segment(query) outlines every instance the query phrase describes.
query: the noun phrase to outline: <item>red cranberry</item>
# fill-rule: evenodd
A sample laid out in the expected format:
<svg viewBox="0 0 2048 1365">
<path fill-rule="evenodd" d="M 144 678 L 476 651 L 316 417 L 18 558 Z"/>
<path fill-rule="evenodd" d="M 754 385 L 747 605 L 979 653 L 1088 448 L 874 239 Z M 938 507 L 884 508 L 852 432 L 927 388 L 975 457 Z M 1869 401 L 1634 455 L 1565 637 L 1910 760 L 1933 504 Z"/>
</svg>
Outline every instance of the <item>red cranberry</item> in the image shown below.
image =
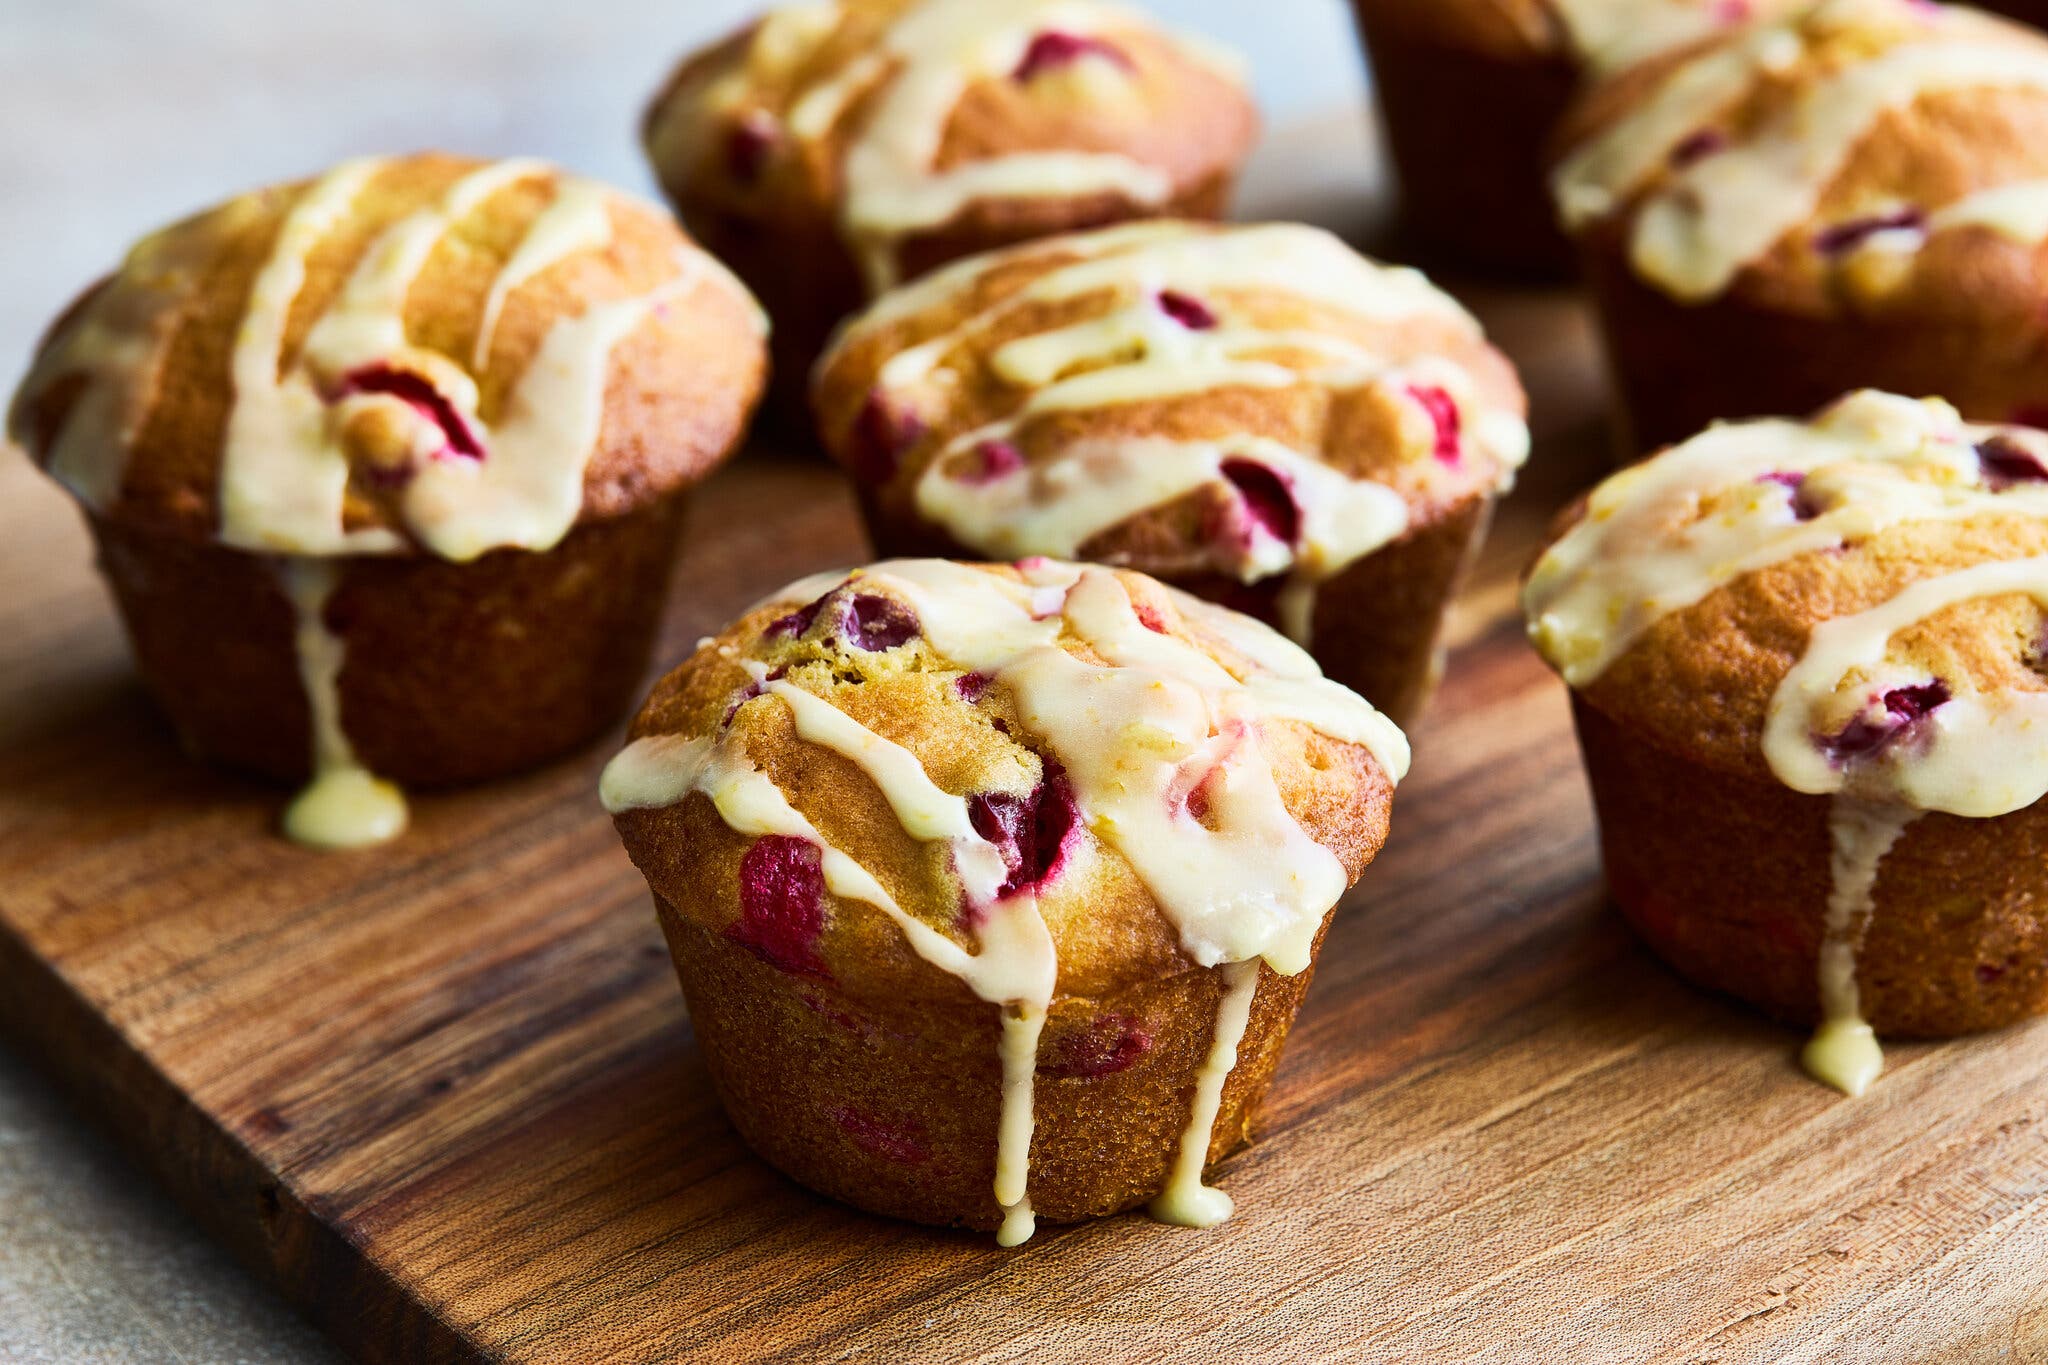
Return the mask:
<svg viewBox="0 0 2048 1365">
<path fill-rule="evenodd" d="M 851 1106 L 836 1106 L 827 1110 L 828 1115 L 857 1145 L 870 1154 L 895 1163 L 909 1165 L 920 1164 L 930 1159 L 932 1153 L 928 1137 L 922 1124 L 911 1118 L 890 1120 Z"/>
<path fill-rule="evenodd" d="M 1682 169 L 1724 149 L 1729 145 L 1729 138 L 1723 131 L 1713 128 L 1703 128 L 1682 139 L 1669 153 L 1669 164 L 1676 169 Z"/>
<path fill-rule="evenodd" d="M 1063 68 L 1087 56 L 1097 56 L 1110 61 L 1127 71 L 1135 70 L 1132 59 L 1120 48 L 1099 38 L 1048 29 L 1035 36 L 1011 76 L 1020 83 L 1030 81 L 1042 73 Z"/>
<path fill-rule="evenodd" d="M 991 681 L 987 675 L 976 672 L 969 672 L 961 675 L 954 680 L 954 687 L 959 696 L 971 704 L 978 703 L 986 693 Z"/>
<path fill-rule="evenodd" d="M 976 484 L 989 483 L 1009 475 L 1024 467 L 1023 455 L 1016 445 L 1006 440 L 991 439 L 980 443 L 974 448 L 975 462 L 964 468 L 961 476 L 965 481 Z"/>
<path fill-rule="evenodd" d="M 1813 519 L 1822 510 L 1804 492 L 1806 474 L 1796 471 L 1774 471 L 1759 476 L 1756 482 L 1780 485 L 1788 490 L 1790 505 L 1797 519 L 1804 521 Z"/>
<path fill-rule="evenodd" d="M 850 435 L 852 469 L 856 476 L 872 484 L 884 484 L 893 479 L 900 466 L 902 456 L 924 434 L 924 424 L 916 414 L 897 406 L 879 390 L 871 392 L 855 419 Z"/>
<path fill-rule="evenodd" d="M 2005 434 L 1997 434 L 1976 446 L 1985 482 L 1996 492 L 2017 483 L 2048 479 L 2048 472 L 2037 455 L 2015 439 Z"/>
<path fill-rule="evenodd" d="M 841 585 L 802 607 L 772 621 L 766 628 L 766 634 L 770 637 L 798 638 L 807 633 L 826 603 L 840 590 Z"/>
<path fill-rule="evenodd" d="M 1875 753 L 1891 743 L 1951 698 L 1950 688 L 1938 678 L 1929 682 L 1891 689 L 1882 695 L 1885 715 L 1877 721 L 1860 716 L 1838 735 L 1823 741 L 1823 746 L 1835 762 L 1843 763 Z"/>
<path fill-rule="evenodd" d="M 725 929 L 724 936 L 746 948 L 771 965 L 794 974 L 829 979 L 829 974 L 817 949 L 824 929 L 824 887 L 821 849 L 807 839 L 778 835 L 764 835 L 757 839 L 742 858 L 739 874 L 741 917 Z"/>
<path fill-rule="evenodd" d="M 1151 631 L 1162 634 L 1169 633 L 1168 627 L 1157 607 L 1148 602 L 1134 601 L 1133 605 L 1134 613 L 1141 624 Z"/>
<path fill-rule="evenodd" d="M 1112 1014 L 1099 1017 L 1084 1031 L 1067 1037 L 1038 1064 L 1039 1073 L 1056 1078 L 1091 1079 L 1123 1071 L 1132 1065 L 1153 1046 L 1153 1038 L 1139 1022 L 1126 1016 Z"/>
<path fill-rule="evenodd" d="M 881 652 L 896 648 L 917 637 L 920 632 L 918 621 L 909 608 L 894 599 L 874 594 L 862 594 L 852 597 L 842 621 L 847 634 L 859 648 L 873 652 Z"/>
<path fill-rule="evenodd" d="M 725 156 L 727 171 L 734 181 L 743 185 L 752 185 L 760 179 L 770 155 L 780 140 L 779 126 L 771 116 L 759 110 L 748 113 L 728 131 L 725 143 Z"/>
<path fill-rule="evenodd" d="M 335 401 L 357 393 L 390 395 L 407 404 L 443 431 L 446 454 L 480 461 L 485 458 L 485 451 L 480 439 L 461 412 L 427 378 L 412 371 L 378 362 L 349 371 L 335 388 L 332 396 Z"/>
<path fill-rule="evenodd" d="M 1157 296 L 1158 305 L 1164 313 L 1182 326 L 1193 331 L 1205 331 L 1215 328 L 1218 323 L 1217 316 L 1204 302 L 1190 295 L 1174 290 L 1163 290 Z"/>
<path fill-rule="evenodd" d="M 1826 255 L 1839 255 L 1856 248 L 1872 236 L 1885 231 L 1925 229 L 1926 217 L 1918 208 L 1906 207 L 1887 214 L 1869 216 L 1836 224 L 1817 233 L 1814 239 L 1815 249 Z"/>
<path fill-rule="evenodd" d="M 1986 963 L 1978 963 L 1973 970 L 1976 978 L 1981 984 L 1988 985 L 1993 984 L 2003 977 L 2009 969 L 2010 963 Z"/>
<path fill-rule="evenodd" d="M 1058 763 L 1047 757 L 1043 782 L 1027 799 L 1004 793 L 977 793 L 969 799 L 969 816 L 975 831 L 1000 850 L 1010 874 L 997 890 L 1000 898 L 1041 887 L 1059 872 L 1080 819 L 1069 784 Z"/>
<path fill-rule="evenodd" d="M 1221 473 L 1239 492 L 1250 521 L 1287 545 L 1296 544 L 1300 531 L 1300 513 L 1287 482 L 1279 473 L 1263 463 L 1243 458 L 1229 458 L 1221 464 Z"/>
<path fill-rule="evenodd" d="M 1434 457 L 1445 464 L 1456 465 L 1461 455 L 1461 415 L 1456 403 L 1446 390 L 1433 386 L 1410 386 L 1407 392 L 1427 413 L 1435 429 Z"/>
</svg>

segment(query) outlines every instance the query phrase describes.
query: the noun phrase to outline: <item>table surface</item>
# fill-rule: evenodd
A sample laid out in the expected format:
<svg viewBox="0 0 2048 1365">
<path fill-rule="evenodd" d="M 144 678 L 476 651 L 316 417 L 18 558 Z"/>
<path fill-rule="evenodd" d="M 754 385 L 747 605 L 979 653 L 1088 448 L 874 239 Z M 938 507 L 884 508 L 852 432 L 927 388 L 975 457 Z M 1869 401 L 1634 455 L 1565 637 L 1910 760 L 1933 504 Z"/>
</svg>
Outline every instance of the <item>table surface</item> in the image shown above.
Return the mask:
<svg viewBox="0 0 2048 1365">
<path fill-rule="evenodd" d="M 589 0 L 569 10 L 537 0 L 362 0 L 326 9 L 249 0 L 197 0 L 172 8 L 136 0 L 0 0 L 0 176 L 0 373 L 18 374 L 44 322 L 144 229 L 246 186 L 304 173 L 349 154 L 433 145 L 486 154 L 539 154 L 643 192 L 650 186 L 630 133 L 637 110 L 673 55 L 728 28 L 758 6 L 751 0 Z M 8 1362 L 329 1361 L 334 1350 L 210 1244 L 15 1056 L 0 1051 L 0 1285 L 0 1359 Z M 1356 233 L 1372 218 L 1377 182 L 1348 20 L 1338 0 L 1149 0 L 1155 12 L 1230 41 L 1250 55 L 1274 137 L 1248 180 L 1240 205 L 1252 216 L 1307 218 Z M 49 515 L 69 515 L 59 497 L 48 496 Z"/>
</svg>

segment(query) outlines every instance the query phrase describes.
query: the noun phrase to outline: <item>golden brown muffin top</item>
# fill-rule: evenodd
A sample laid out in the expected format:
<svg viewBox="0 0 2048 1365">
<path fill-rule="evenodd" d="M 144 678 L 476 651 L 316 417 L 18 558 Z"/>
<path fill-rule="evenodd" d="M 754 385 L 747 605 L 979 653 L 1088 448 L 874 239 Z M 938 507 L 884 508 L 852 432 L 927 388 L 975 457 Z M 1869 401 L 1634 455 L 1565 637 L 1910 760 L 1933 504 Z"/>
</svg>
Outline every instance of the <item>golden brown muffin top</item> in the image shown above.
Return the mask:
<svg viewBox="0 0 2048 1365">
<path fill-rule="evenodd" d="M 1864 391 L 1845 398 L 1810 421 L 1766 420 L 1721 425 L 1611 477 L 1592 492 L 1534 566 L 1523 596 L 1532 640 L 1589 704 L 1666 747 L 1727 771 L 1776 777 L 1800 791 L 1835 792 L 1978 817 L 2026 806 L 2048 789 L 2048 432 L 1964 423 L 1949 404 Z"/>
<path fill-rule="evenodd" d="M 1415 271 L 1371 263 L 1325 231 L 1289 224 L 1232 227 L 1161 221 L 1043 240 L 960 262 L 886 297 L 846 327 L 818 368 L 813 400 L 825 444 L 888 513 L 938 528 L 969 551 L 999 559 L 1033 554 L 1094 559 L 1161 573 L 1220 571 L 1250 582 L 1280 574 L 1322 579 L 1416 523 L 1509 482 L 1528 449 L 1524 399 L 1513 371 L 1469 314 Z"/>
<path fill-rule="evenodd" d="M 1053 996 L 1094 996 L 1169 973 L 1261 958 L 1285 974 L 1303 969 L 1322 919 L 1379 849 L 1408 747 L 1397 728 L 1267 627 L 1129 572 L 1041 560 L 1008 567 L 904 559 L 796 583 L 713 639 L 657 686 L 603 784 L 628 850 L 659 896 L 785 970 L 835 980 L 856 992 L 1046 1004 Z"/>
<path fill-rule="evenodd" d="M 1789 15 L 1631 68 L 1592 90 L 1563 125 L 1558 146 L 1569 149 L 1553 177 L 1561 217 L 1600 251 L 1625 257 L 1643 280 L 1682 301 L 1701 302 L 1727 293 L 1758 305 L 1808 313 L 1879 311 L 1910 316 L 1993 315 L 2033 328 L 2048 230 L 2048 36 L 1973 10 L 1916 0 L 1810 0 Z"/>
<path fill-rule="evenodd" d="M 149 236 L 53 326 L 13 400 L 11 435 L 98 515 L 247 549 L 319 555 L 426 551 L 461 560 L 500 546 L 546 549 L 580 517 L 612 517 L 701 477 L 735 446 L 765 380 L 764 324 L 751 296 L 656 209 L 541 163 L 424 155 L 345 162 L 318 179 L 248 193 Z"/>
<path fill-rule="evenodd" d="M 1656 53 L 1695 42 L 1789 5 L 1796 0 L 1354 0 L 1375 20 L 1437 45 L 1491 55 L 1505 61 L 1564 61 L 1587 71 L 1611 70 Z"/>
<path fill-rule="evenodd" d="M 691 212 L 727 211 L 747 218 L 798 222 L 831 217 L 877 294 L 900 278 L 899 246 L 907 237 L 943 230 L 980 205 L 1114 199 L 1142 208 L 1161 205 L 1237 167 L 1256 139 L 1257 119 L 1236 58 L 1192 36 L 1169 33 L 1133 10 L 1086 0 L 829 0 L 778 8 L 742 33 L 685 61 L 649 111 L 645 130 L 650 156 L 669 195 Z"/>
</svg>

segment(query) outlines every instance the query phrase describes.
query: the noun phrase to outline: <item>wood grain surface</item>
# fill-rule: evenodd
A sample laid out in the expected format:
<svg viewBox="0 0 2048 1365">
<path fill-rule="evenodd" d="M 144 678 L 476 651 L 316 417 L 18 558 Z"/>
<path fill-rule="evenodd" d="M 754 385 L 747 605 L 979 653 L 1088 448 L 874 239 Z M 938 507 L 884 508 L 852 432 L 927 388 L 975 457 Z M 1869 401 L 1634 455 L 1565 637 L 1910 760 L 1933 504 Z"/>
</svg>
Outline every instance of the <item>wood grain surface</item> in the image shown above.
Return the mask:
<svg viewBox="0 0 2048 1365">
<path fill-rule="evenodd" d="M 1635 945 L 1606 904 L 1562 691 L 1520 640 L 1512 577 L 1550 511 L 1600 468 L 1599 387 L 1584 320 L 1568 300 L 1490 296 L 1475 303 L 1523 367 L 1538 401 L 1538 455 L 1453 623 L 1459 646 L 1396 806 L 1393 839 L 1333 929 L 1255 1144 L 1224 1167 L 1239 1216 L 1209 1233 L 1129 1217 L 1042 1233 L 1022 1250 L 856 1214 L 794 1187 L 749 1155 L 718 1112 L 648 902 L 593 794 L 610 743 L 534 777 L 416 803 L 414 831 L 390 849 L 348 856 L 305 853 L 272 836 L 281 794 L 186 761 L 135 686 L 73 514 L 17 460 L 0 480 L 0 1017 L 212 1230 L 364 1360 L 644 1361 L 698 1359 L 1270 1360 L 2048 1361 L 2048 1033 L 2036 1027 L 1945 1046 L 1900 1045 L 1870 1096 L 1846 1102 L 1795 1069 L 1796 1037 L 1684 986 Z M 823 466 L 756 450 L 704 490 L 663 654 L 668 657 L 789 577 L 863 556 L 848 498 Z"/>
</svg>

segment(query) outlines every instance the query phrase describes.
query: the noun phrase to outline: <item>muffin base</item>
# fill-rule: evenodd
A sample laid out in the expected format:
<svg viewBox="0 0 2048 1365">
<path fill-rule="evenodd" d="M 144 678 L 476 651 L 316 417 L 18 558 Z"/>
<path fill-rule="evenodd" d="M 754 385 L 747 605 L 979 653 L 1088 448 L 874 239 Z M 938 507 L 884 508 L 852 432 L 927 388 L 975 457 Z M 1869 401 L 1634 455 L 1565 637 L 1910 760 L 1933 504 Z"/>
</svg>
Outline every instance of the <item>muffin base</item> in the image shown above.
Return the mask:
<svg viewBox="0 0 2048 1365">
<path fill-rule="evenodd" d="M 548 552 L 496 551 L 464 565 L 422 556 L 345 558 L 324 619 L 346 648 L 339 684 L 342 725 L 359 761 L 378 776 L 412 787 L 478 782 L 534 766 L 593 739 L 625 711 L 646 668 L 681 532 L 685 498 L 673 494 L 623 517 L 580 525 Z M 275 559 L 140 529 L 90 517 L 101 565 L 127 629 L 138 671 L 189 752 L 285 782 L 303 781 L 311 772 L 310 715 L 294 644 L 295 614 L 281 587 Z"/>
<path fill-rule="evenodd" d="M 1737 997 L 1788 1023 L 1811 1025 L 1820 1019 L 1817 964 L 1830 885 L 1829 797 L 1798 793 L 1773 780 L 1719 771 L 1643 739 L 1575 694 L 1574 716 L 1596 807 L 1610 893 L 1630 925 L 1661 958 L 1699 985 Z M 1874 910 L 1857 957 L 1862 1015 L 1880 1036 L 1943 1037 L 1999 1027 L 2048 1011 L 2048 807 L 2039 804 L 2006 816 L 1981 820 L 1927 812 L 1911 823 L 1879 867 Z"/>
<path fill-rule="evenodd" d="M 1462 585 L 1490 524 L 1495 498 L 1490 492 L 1472 497 L 1358 560 L 1317 587 L 1310 632 L 1310 650 L 1327 676 L 1366 697 L 1376 708 L 1404 729 L 1421 715 L 1443 671 L 1441 636 L 1446 610 Z M 1279 603 L 1288 579 L 1278 576 L 1251 585 L 1218 573 L 1177 573 L 1153 564 L 1118 562 L 1175 587 L 1285 630 Z M 863 516 L 878 557 L 987 558 L 929 525 L 895 518 L 864 489 L 859 493 Z"/>
<path fill-rule="evenodd" d="M 1624 461 L 1691 437 L 1713 422 L 1759 416 L 1800 416 L 1858 388 L 1948 399 L 1971 421 L 2048 420 L 2048 330 L 2017 334 L 2013 326 L 1933 320 L 1891 320 L 1846 316 L 1819 317 L 1768 311 L 1727 296 L 1699 305 L 1683 305 L 1643 281 L 1603 245 L 1585 251 L 1585 274 L 1597 302 L 1605 350 L 1619 396 L 1615 436 Z"/>
<path fill-rule="evenodd" d="M 741 1136 L 763 1159 L 812 1190 L 870 1212 L 927 1224 L 994 1230 L 1003 1220 L 993 1189 L 1001 1090 L 999 1010 L 981 1001 L 859 999 L 832 982 L 779 970 L 737 943 L 705 929 L 657 894 L 654 900 L 680 977 L 699 1047 L 726 1112 Z M 1190 970 L 1099 999 L 1056 998 L 1040 1042 L 1028 1189 L 1038 1219 L 1059 1224 L 1103 1216 L 1144 1204 L 1164 1188 L 1186 1126 L 1197 1073 L 1208 1052 L 1224 986 L 1219 972 Z M 1238 1059 L 1225 1084 L 1207 1159 L 1212 1166 L 1246 1142 L 1313 970 L 1284 978 L 1263 967 Z M 1136 1036 L 1144 1046 L 1118 1050 L 1113 1041 Z"/>
<path fill-rule="evenodd" d="M 1573 97 L 1576 79 L 1572 64 L 1562 56 L 1515 61 L 1437 43 L 1387 19 L 1370 0 L 1354 4 L 1371 60 L 1375 93 L 1400 183 L 1402 233 L 1420 260 L 1440 259 L 1511 277 L 1559 282 L 1571 276 L 1573 251 L 1557 224 L 1546 179 L 1548 138 Z"/>
</svg>

